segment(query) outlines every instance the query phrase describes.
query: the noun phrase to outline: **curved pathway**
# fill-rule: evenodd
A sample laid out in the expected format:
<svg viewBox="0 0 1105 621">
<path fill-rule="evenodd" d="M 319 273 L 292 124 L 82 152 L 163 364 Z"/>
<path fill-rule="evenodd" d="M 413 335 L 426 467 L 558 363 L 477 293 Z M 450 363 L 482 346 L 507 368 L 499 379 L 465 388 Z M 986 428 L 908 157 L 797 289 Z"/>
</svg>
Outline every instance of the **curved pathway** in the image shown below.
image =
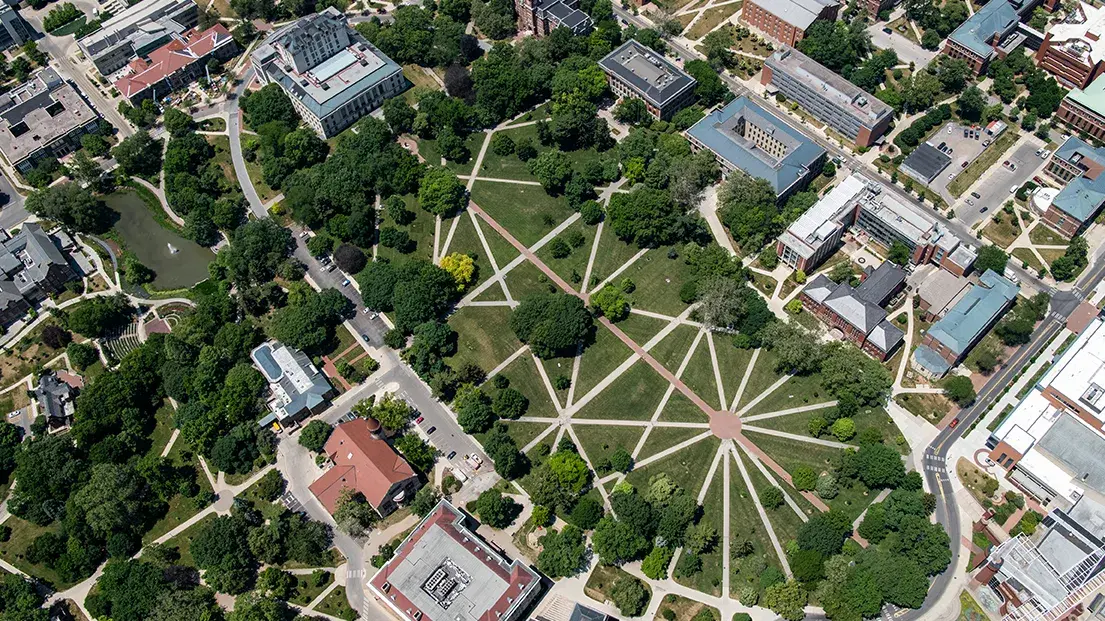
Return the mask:
<svg viewBox="0 0 1105 621">
<path fill-rule="evenodd" d="M 239 183 L 254 215 L 259 218 L 265 218 L 267 213 L 250 177 L 243 155 L 240 138 L 241 128 L 241 112 L 239 104 L 240 99 L 254 78 L 254 72 L 251 67 L 242 75 L 241 81 L 234 91 L 233 96 L 230 100 L 227 122 L 232 163 Z"/>
</svg>

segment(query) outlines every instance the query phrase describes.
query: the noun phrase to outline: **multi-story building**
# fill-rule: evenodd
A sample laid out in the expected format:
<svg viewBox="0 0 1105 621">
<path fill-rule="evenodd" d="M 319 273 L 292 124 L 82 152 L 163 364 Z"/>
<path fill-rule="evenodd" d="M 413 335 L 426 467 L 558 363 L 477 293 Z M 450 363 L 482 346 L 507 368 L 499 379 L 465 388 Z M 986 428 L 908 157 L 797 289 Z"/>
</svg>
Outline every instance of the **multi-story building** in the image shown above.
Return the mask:
<svg viewBox="0 0 1105 621">
<path fill-rule="evenodd" d="M 252 65 L 262 84 L 276 83 L 283 89 L 306 124 L 322 137 L 327 138 L 334 136 L 380 106 L 386 100 L 401 93 L 409 86 L 400 67 L 366 40 L 349 25 L 343 14 L 332 6 L 322 11 L 299 19 L 274 31 L 251 55 Z"/>
<path fill-rule="evenodd" d="M 917 265 L 932 263 L 957 275 L 963 275 L 970 270 L 977 256 L 975 249 L 965 243 L 929 215 L 883 192 L 881 186 L 876 186 L 860 197 L 855 218 L 855 229 L 872 237 L 889 248 L 895 241 L 903 244 L 911 251 L 911 262 Z"/>
<path fill-rule="evenodd" d="M 840 4 L 835 0 L 747 0 L 744 4 L 741 13 L 741 21 L 781 43 L 792 46 L 802 39 L 810 27 L 817 21 L 822 20 L 831 22 L 836 20 Z"/>
<path fill-rule="evenodd" d="M 49 158 L 60 158 L 80 148 L 80 136 L 96 131 L 99 126 L 99 117 L 75 86 L 63 80 L 54 69 L 48 67 L 39 71 L 27 81 L 0 95 L 0 154 L 21 173 L 29 172 L 39 161 Z"/>
<path fill-rule="evenodd" d="M 1019 292 L 1019 286 L 988 269 L 979 279 L 978 283 L 969 291 L 940 319 L 930 327 L 913 356 L 914 366 L 924 375 L 934 378 L 940 378 L 959 363 L 1014 302 Z"/>
<path fill-rule="evenodd" d="M 853 141 L 859 147 L 869 147 L 886 132 L 893 118 L 893 109 L 853 84 L 797 50 L 789 47 L 777 51 L 765 61 L 761 80 L 762 84 L 775 88 L 786 97 L 798 103 L 804 110 Z"/>
<path fill-rule="evenodd" d="M 899 2 L 896 0 L 864 0 L 862 7 L 872 19 L 876 18 L 884 11 L 892 9 Z"/>
<path fill-rule="evenodd" d="M 853 174 L 839 184 L 795 220 L 779 237 L 776 243 L 776 251 L 782 261 L 798 270 L 810 273 L 834 252 L 839 245 L 844 232 L 854 221 L 856 200 L 869 189 L 866 180 L 861 176 Z"/>
<path fill-rule="evenodd" d="M 0 3 L 0 50 L 5 50 L 34 39 L 34 30 L 13 7 L 5 3 Z"/>
<path fill-rule="evenodd" d="M 1062 84 L 1068 88 L 1085 88 L 1105 70 L 1105 43 L 1099 40 L 1105 29 L 1105 8 L 1092 6 L 1083 2 L 1077 2 L 1073 11 L 1069 12 L 1063 20 L 1050 28 L 1036 54 L 1039 67 L 1049 72 Z"/>
<path fill-rule="evenodd" d="M 594 25 L 592 18 L 585 12 L 578 8 L 579 0 L 518 0 L 515 4 L 515 10 L 517 17 L 519 30 L 533 32 L 535 36 L 542 37 L 546 36 L 557 28 L 562 27 L 566 28 L 579 37 L 592 32 Z"/>
<path fill-rule="evenodd" d="M 466 516 L 443 499 L 434 510 L 422 520 L 396 549 L 392 558 L 370 579 L 368 586 L 371 594 L 398 618 L 408 621 L 519 621 L 540 594 L 540 576 L 524 562 L 506 559 L 500 550 L 487 543 L 467 525 Z"/>
<path fill-rule="evenodd" d="M 784 201 L 792 194 L 805 188 L 813 177 L 820 173 L 826 158 L 826 150 L 808 137 L 744 96 L 731 102 L 721 109 L 713 111 L 686 131 L 686 135 L 694 151 L 707 149 L 715 155 L 725 177 L 739 171 L 750 176 L 765 179 L 771 184 L 779 201 Z"/>
<path fill-rule="evenodd" d="M 102 24 L 100 29 L 78 40 L 78 46 L 87 58 L 91 60 L 101 74 L 106 77 L 123 68 L 134 58 L 146 56 L 152 51 L 168 43 L 173 35 L 180 35 L 198 24 L 198 8 L 194 0 L 150 0 L 135 4 Z"/>
<path fill-rule="evenodd" d="M 336 392 L 327 379 L 303 352 L 271 340 L 258 346 L 249 355 L 269 383 L 271 397 L 268 403 L 270 412 L 257 423 L 263 427 L 276 424 L 283 426 L 291 425 L 311 414 L 317 413 L 329 406 L 329 400 Z"/>
<path fill-rule="evenodd" d="M 854 288 L 847 282 L 835 283 L 823 274 L 816 275 L 800 294 L 804 309 L 812 313 L 833 330 L 839 330 L 844 338 L 878 360 L 886 360 L 894 353 L 904 340 L 903 332 L 886 320 L 887 314 L 883 307 L 905 287 L 906 271 L 890 262 L 884 262 L 875 270 L 868 269 L 858 287 Z"/>
<path fill-rule="evenodd" d="M 401 503 L 410 501 L 421 485 L 418 477 L 408 463 L 382 438 L 380 423 L 373 419 L 355 418 L 336 427 L 325 443 L 322 454 L 327 458 L 327 470 L 308 489 L 331 514 L 336 513 L 344 490 L 360 493 L 382 518 L 396 511 Z"/>
<path fill-rule="evenodd" d="M 6 327 L 20 319 L 35 305 L 50 296 L 61 292 L 67 282 L 79 277 L 68 260 L 61 241 L 57 237 L 47 234 L 37 222 L 25 222 L 18 233 L 0 244 L 0 324 Z"/>
<path fill-rule="evenodd" d="M 1003 58 L 1026 42 L 1026 35 L 1017 31 L 1022 19 L 1031 14 L 1035 7 L 1040 4 L 1040 0 L 999 0 L 989 2 L 983 6 L 950 34 L 945 43 L 943 53 L 955 58 L 964 59 L 976 74 L 984 73 L 990 61 L 995 58 Z"/>
<path fill-rule="evenodd" d="M 630 39 L 602 59 L 599 64 L 606 74 L 611 90 L 619 97 L 635 97 L 644 101 L 650 114 L 657 119 L 668 120 L 677 112 L 693 102 L 697 81 L 670 62 L 661 54 L 634 40 Z"/>
<path fill-rule="evenodd" d="M 1051 157 L 1044 169 L 1046 175 L 1065 186 L 1051 201 L 1041 215 L 1042 222 L 1068 239 L 1081 233 L 1095 218 L 1105 204 L 1105 175 L 1100 174 L 1105 170 L 1105 148 L 1095 148 L 1074 136 L 1064 142 Z"/>
<path fill-rule="evenodd" d="M 1060 119 L 1075 129 L 1099 140 L 1105 140 L 1105 77 L 1099 77 L 1083 89 L 1073 88 L 1062 101 L 1056 114 Z"/>
<path fill-rule="evenodd" d="M 191 30 L 179 35 L 174 35 L 169 43 L 149 53 L 148 58 L 137 58 L 129 63 L 127 72 L 115 82 L 116 89 L 133 105 L 139 105 L 143 99 L 158 99 L 177 89 L 187 85 L 205 74 L 208 61 L 212 59 L 224 62 L 238 53 L 239 47 L 225 26 L 217 24 L 205 31 Z"/>
</svg>

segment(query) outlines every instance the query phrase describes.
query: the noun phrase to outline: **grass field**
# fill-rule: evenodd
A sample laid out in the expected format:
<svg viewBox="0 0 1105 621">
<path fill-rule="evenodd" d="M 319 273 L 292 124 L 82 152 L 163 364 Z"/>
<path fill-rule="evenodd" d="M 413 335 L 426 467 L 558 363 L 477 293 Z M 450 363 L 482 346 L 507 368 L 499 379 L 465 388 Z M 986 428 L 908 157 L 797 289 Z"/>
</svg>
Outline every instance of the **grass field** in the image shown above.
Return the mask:
<svg viewBox="0 0 1105 621">
<path fill-rule="evenodd" d="M 598 564 L 592 572 L 585 585 L 584 592 L 587 596 L 599 602 L 611 600 L 611 591 L 614 584 L 621 579 L 637 580 L 635 578 L 623 570 L 614 566 Z M 646 583 L 642 582 L 651 599 L 652 590 Z"/>
<path fill-rule="evenodd" d="M 660 319 L 643 315 L 631 313 L 627 318 L 615 324 L 619 329 L 633 340 L 637 344 L 643 346 L 665 327 L 668 322 Z"/>
<path fill-rule="evenodd" d="M 637 459 L 642 460 L 654 455 L 703 433 L 705 429 L 674 427 L 654 427 L 650 432 Z"/>
<path fill-rule="evenodd" d="M 667 388 L 668 383 L 647 364 L 639 360 L 575 414 L 577 418 L 593 419 L 650 420 Z M 583 396 L 577 389 L 577 399 Z"/>
<path fill-rule="evenodd" d="M 350 621 L 355 621 L 358 617 L 358 613 L 349 605 L 344 586 L 338 586 L 316 606 L 315 611 Z"/>
<path fill-rule="evenodd" d="M 737 12 L 743 4 L 738 2 L 707 9 L 702 12 L 702 16 L 694 24 L 686 34 L 687 38 L 693 40 L 697 40 L 704 36 L 716 28 L 720 24 Z"/>
<path fill-rule="evenodd" d="M 723 574 L 723 547 L 719 536 L 718 543 L 709 552 L 698 555 L 702 562 L 702 570 L 688 578 L 676 578 L 677 582 L 713 596 L 720 596 Z M 724 531 L 724 478 L 722 474 L 722 464 L 719 463 L 718 469 L 710 483 L 707 493 L 702 502 L 703 514 L 700 520 L 711 524 L 721 536 Z"/>
<path fill-rule="evenodd" d="M 1057 245 L 1066 246 L 1069 241 L 1041 222 L 1029 231 L 1029 239 L 1033 244 L 1042 245 Z"/>
<path fill-rule="evenodd" d="M 75 584 L 60 580 L 56 571 L 41 565 L 31 564 L 24 556 L 27 549 L 37 537 L 48 532 L 60 533 L 61 528 L 59 524 L 43 527 L 38 526 L 30 522 L 11 515 L 3 524 L 11 528 L 11 535 L 8 541 L 0 543 L 0 558 L 13 565 L 22 571 L 41 580 L 51 586 L 56 590 L 64 590 Z"/>
<path fill-rule="evenodd" d="M 708 345 L 707 338 L 701 338 L 694 352 L 680 379 L 699 396 L 714 408 L 724 408 L 726 404 L 720 403 L 718 395 L 717 385 Z"/>
<path fill-rule="evenodd" d="M 475 276 L 467 290 L 469 291 L 492 276 L 494 271 L 492 264 L 480 241 L 470 217 L 466 214 L 460 214 L 455 220 L 456 228 L 447 248 L 442 250 L 443 254 L 459 253 L 472 257 L 476 270 Z M 488 290 L 498 292 L 501 296 L 501 287 L 493 286 Z M 443 226 L 442 235 L 447 236 L 448 227 Z"/>
<path fill-rule="evenodd" d="M 549 425 L 546 423 L 529 423 L 522 421 L 503 421 L 507 428 L 509 434 L 515 441 L 519 449 L 523 448 L 547 429 Z"/>
<path fill-rule="evenodd" d="M 716 437 L 710 436 L 686 448 L 639 469 L 635 469 L 627 475 L 626 480 L 639 489 L 647 485 L 649 478 L 663 472 L 667 473 L 676 484 L 692 496 L 697 496 L 704 482 L 720 442 Z"/>
<path fill-rule="evenodd" d="M 756 363 L 752 369 L 738 405 L 738 410 L 753 400 L 766 390 L 781 377 L 774 369 L 777 358 L 773 353 L 765 348 L 761 348 Z"/>
<path fill-rule="evenodd" d="M 639 248 L 635 245 L 628 244 L 618 238 L 611 227 L 604 225 L 592 270 L 592 282 L 596 284 L 604 280 L 639 252 Z M 588 291 L 594 289 L 594 285 L 588 282 Z"/>
<path fill-rule="evenodd" d="M 527 246 L 532 246 L 551 230 L 572 214 L 565 198 L 561 197 L 556 198 L 549 196 L 541 187 L 483 181 L 479 181 L 474 184 L 471 195 L 473 200 L 516 238 Z"/>
<path fill-rule="evenodd" d="M 448 323 L 458 334 L 456 354 L 448 359 L 450 365 L 455 369 L 467 364 L 474 364 L 482 368 L 486 373 L 505 360 L 523 345 L 509 327 L 510 309 L 506 307 L 463 307 L 449 317 Z"/>
<path fill-rule="evenodd" d="M 611 331 L 600 325 L 596 325 L 593 342 L 584 350 L 580 359 L 580 366 L 574 393 L 577 399 L 582 397 L 626 360 L 630 357 L 632 351 Z"/>
<path fill-rule="evenodd" d="M 753 552 L 748 557 L 762 557 L 769 567 L 782 568 L 757 508 L 755 501 L 746 485 L 738 467 L 734 461 L 731 465 L 730 478 L 730 535 L 733 547 L 746 540 L 752 544 Z M 762 592 L 759 572 L 752 573 L 741 566 L 749 563 L 743 559 L 734 558 L 730 565 L 731 577 L 731 595 L 737 598 L 742 587 L 750 585 Z M 747 470 L 752 466 L 750 462 L 742 457 L 742 462 Z"/>
<path fill-rule="evenodd" d="M 708 416 L 696 405 L 688 398 L 677 390 L 673 392 L 661 413 L 659 421 L 704 423 L 709 422 Z"/>
<path fill-rule="evenodd" d="M 470 155 L 462 162 L 445 160 L 445 167 L 458 175 L 470 175 L 479 152 L 486 136 L 485 132 L 469 134 L 465 141 L 465 145 Z M 438 167 L 443 159 L 438 146 L 436 140 L 426 139 L 417 139 L 419 154 L 424 157 L 427 163 Z"/>
<path fill-rule="evenodd" d="M 606 426 L 594 429 L 590 426 L 579 425 L 574 428 L 576 435 L 583 450 L 592 464 L 596 465 L 604 459 L 609 458 L 618 448 L 622 448 L 628 453 L 632 453 L 645 428 L 643 427 L 617 426 Z"/>
<path fill-rule="evenodd" d="M 713 337 L 715 350 L 718 360 L 719 369 L 722 379 L 726 400 L 731 403 L 736 394 L 753 354 L 753 350 L 741 350 L 732 345 L 732 340 L 729 336 L 716 333 Z M 726 408 L 731 404 L 727 403 Z"/>
<path fill-rule="evenodd" d="M 1013 257 L 1023 263 L 1027 263 L 1028 267 L 1037 272 L 1038 272 L 1043 265 L 1033 252 L 1027 248 L 1016 248 L 1011 253 Z"/>
<path fill-rule="evenodd" d="M 763 413 L 774 412 L 821 403 L 832 400 L 832 396 L 822 387 L 820 374 L 805 376 L 792 376 L 785 382 L 757 403 L 744 414 L 746 416 Z M 751 386 L 751 378 L 749 384 Z"/>
<path fill-rule="evenodd" d="M 408 194 L 401 197 L 406 205 L 407 210 L 413 213 L 414 219 L 406 225 L 399 225 L 384 213 L 384 219 L 380 226 L 394 228 L 407 233 L 411 243 L 404 254 L 397 249 L 378 245 L 377 252 L 379 257 L 394 261 L 399 261 L 409 258 L 420 258 L 428 261 L 432 260 L 435 228 L 435 220 L 433 216 L 419 206 L 417 196 Z M 442 227 L 445 231 L 449 225 L 449 221 L 443 221 Z"/>
<path fill-rule="evenodd" d="M 755 432 L 750 430 L 745 430 L 745 434 L 749 440 L 766 453 L 788 472 L 793 474 L 798 467 L 803 465 L 810 466 L 816 472 L 821 472 L 829 469 L 831 459 L 839 455 L 842 449 L 827 446 L 804 443 L 799 444 L 792 440 Z"/>
<path fill-rule="evenodd" d="M 784 503 L 775 509 L 765 509 L 777 537 L 785 548 L 788 541 L 795 540 L 803 521 L 788 503 Z M 772 485 L 762 472 L 747 456 L 742 454 L 741 456 L 753 484 L 759 495 Z M 780 488 L 793 499 L 798 496 L 796 492 L 782 481 L 778 481 Z"/>
<path fill-rule="evenodd" d="M 676 373 L 694 340 L 698 331 L 691 326 L 679 325 L 670 333 L 650 350 L 650 355 L 672 373 Z"/>
<path fill-rule="evenodd" d="M 321 585 L 315 585 L 311 575 L 297 575 L 296 595 L 292 597 L 291 602 L 302 606 L 308 605 L 332 583 L 334 578 L 330 572 L 326 572 L 327 576 Z"/>
<path fill-rule="evenodd" d="M 555 417 L 557 412 L 545 386 L 539 375 L 532 355 L 522 355 L 505 368 L 502 373 L 510 382 L 510 386 L 523 394 L 530 401 L 525 416 L 540 417 Z"/>
<path fill-rule="evenodd" d="M 572 234 L 578 232 L 583 240 L 578 246 L 566 245 L 572 250 L 566 257 L 556 258 L 553 254 L 553 246 L 555 242 L 547 245 L 538 251 L 537 256 L 559 276 L 577 288 L 583 277 L 595 234 L 596 228 L 577 222 L 557 237 L 567 243 Z"/>
<path fill-rule="evenodd" d="M 555 292 L 556 287 L 550 281 L 547 276 L 543 273 L 532 263 L 528 261 L 524 261 L 508 273 L 505 278 L 506 285 L 515 300 L 521 300 L 530 295 Z"/>
<path fill-rule="evenodd" d="M 1000 211 L 993 216 L 990 221 L 983 230 L 983 235 L 1001 248 L 1006 248 L 1015 241 L 1020 234 L 1021 230 L 1017 222 L 1015 215 L 1006 214 Z M 998 218 L 997 222 L 993 218 Z"/>
<path fill-rule="evenodd" d="M 679 292 L 684 283 L 690 278 L 691 269 L 682 258 L 672 259 L 668 258 L 668 248 L 657 248 L 649 251 L 620 274 L 618 278 L 618 282 L 625 278 L 631 279 L 637 287 L 630 296 L 635 308 L 673 316 L 682 313 L 688 306 L 680 300 Z M 598 259 L 596 256 L 596 271 Z"/>
</svg>

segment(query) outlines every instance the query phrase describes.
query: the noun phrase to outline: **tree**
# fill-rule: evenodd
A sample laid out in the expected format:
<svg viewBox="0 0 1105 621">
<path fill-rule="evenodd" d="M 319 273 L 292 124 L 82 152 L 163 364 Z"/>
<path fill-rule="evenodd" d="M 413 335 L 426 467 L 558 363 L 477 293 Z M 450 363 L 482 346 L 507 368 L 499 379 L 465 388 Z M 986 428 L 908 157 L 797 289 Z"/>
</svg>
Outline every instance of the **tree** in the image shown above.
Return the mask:
<svg viewBox="0 0 1105 621">
<path fill-rule="evenodd" d="M 277 273 L 280 266 L 289 255 L 294 244 L 292 239 L 291 232 L 268 218 L 247 221 L 231 235 L 231 244 L 219 251 L 218 263 L 227 268 L 231 279 L 239 288 L 271 281 Z"/>
<path fill-rule="evenodd" d="M 633 97 L 626 97 L 621 100 L 614 110 L 614 117 L 620 122 L 632 125 L 636 125 L 644 122 L 650 118 L 645 103 L 641 99 Z"/>
<path fill-rule="evenodd" d="M 846 66 L 856 66 L 868 50 L 870 43 L 861 23 L 850 25 L 842 21 L 829 22 L 813 23 L 798 46 L 799 50 L 834 71 L 839 72 Z"/>
<path fill-rule="evenodd" d="M 317 453 L 321 452 L 334 428 L 330 424 L 320 419 L 316 419 L 307 424 L 300 433 L 299 438 L 299 444 L 311 451 Z"/>
<path fill-rule="evenodd" d="M 888 258 L 891 262 L 901 266 L 907 266 L 911 261 L 912 253 L 906 245 L 898 240 L 894 240 L 891 245 Z"/>
<path fill-rule="evenodd" d="M 696 554 L 701 554 L 710 552 L 717 544 L 719 538 L 717 530 L 713 525 L 705 521 L 700 521 L 698 524 L 688 527 L 684 543 L 685 547 Z"/>
<path fill-rule="evenodd" d="M 987 105 L 985 96 L 980 89 L 972 85 L 962 92 L 958 101 L 957 107 L 959 115 L 965 118 L 976 121 L 980 120 Z"/>
<path fill-rule="evenodd" d="M 123 561 L 111 561 L 105 565 L 104 570 L 97 583 L 97 592 L 88 598 L 86 605 L 95 617 L 107 617 L 121 621 L 142 621 L 148 618 L 155 609 L 160 599 L 169 589 L 169 585 L 163 575 L 163 569 L 150 563 L 139 560 L 127 560 Z"/>
<path fill-rule="evenodd" d="M 125 138 L 111 151 L 111 156 L 115 158 L 122 170 L 129 175 L 140 175 L 147 176 L 155 174 L 161 167 L 162 144 L 160 140 L 154 140 L 146 130 L 140 130 Z"/>
<path fill-rule="evenodd" d="M 958 375 L 948 379 L 944 383 L 944 394 L 950 399 L 957 403 L 961 407 L 965 407 L 971 404 L 976 398 L 976 393 L 972 383 L 969 378 Z"/>
<path fill-rule="evenodd" d="M 176 136 L 193 131 L 194 127 L 194 121 L 190 115 L 174 107 L 169 107 L 164 110 L 163 124 L 172 136 Z"/>
<path fill-rule="evenodd" d="M 611 468 L 615 471 L 626 473 L 632 469 L 634 461 L 630 453 L 620 446 L 610 456 L 610 460 Z"/>
<path fill-rule="evenodd" d="M 493 528 L 502 529 L 510 525 L 521 511 L 521 506 L 514 502 L 511 498 L 504 496 L 497 489 L 490 489 L 481 493 L 475 502 L 476 511 L 482 522 Z"/>
<path fill-rule="evenodd" d="M 284 491 L 286 487 L 286 481 L 278 469 L 271 469 L 257 482 L 257 491 L 258 497 L 265 501 L 272 502 L 276 500 Z"/>
<path fill-rule="evenodd" d="M 401 134 L 410 132 L 417 114 L 415 110 L 408 104 L 404 98 L 395 98 L 394 97 L 385 101 L 383 105 L 383 112 L 384 118 L 394 134 Z"/>
<path fill-rule="evenodd" d="M 833 422 L 830 428 L 831 433 L 840 441 L 843 442 L 851 439 L 855 436 L 856 432 L 854 421 L 850 418 L 842 417 Z"/>
<path fill-rule="evenodd" d="M 775 486 L 771 486 L 763 490 L 760 494 L 760 501 L 762 506 L 768 509 L 775 509 L 782 506 L 784 499 L 783 493 L 781 489 Z"/>
<path fill-rule="evenodd" d="M 371 529 L 379 517 L 361 493 L 355 492 L 349 488 L 343 488 L 336 503 L 336 509 L 334 513 L 334 519 L 339 529 L 351 536 L 359 538 L 365 536 Z"/>
<path fill-rule="evenodd" d="M 451 275 L 456 283 L 457 291 L 464 292 L 474 279 L 476 270 L 474 261 L 471 256 L 464 254 L 454 252 L 441 258 L 440 267 Z"/>
<path fill-rule="evenodd" d="M 592 535 L 592 544 L 601 561 L 608 564 L 619 565 L 639 558 L 650 546 L 649 542 L 636 530 L 626 523 L 608 516 L 601 519 L 596 526 Z"/>
<path fill-rule="evenodd" d="M 67 345 L 66 352 L 72 365 L 79 370 L 83 370 L 94 363 L 99 360 L 99 354 L 97 349 L 92 345 L 88 343 L 76 343 L 74 342 Z"/>
<path fill-rule="evenodd" d="M 219 516 L 206 523 L 196 535 L 190 549 L 197 567 L 206 571 L 204 578 L 208 585 L 222 592 L 233 594 L 244 592 L 251 584 L 256 575 L 256 563 L 247 541 L 248 526 L 241 518 L 230 516 Z"/>
<path fill-rule="evenodd" d="M 222 612 L 215 599 L 214 591 L 207 587 L 199 586 L 191 589 L 181 590 L 171 590 L 162 594 L 148 619 L 152 621 L 192 621 L 196 619 L 205 619 L 216 621 L 221 618 Z"/>
<path fill-rule="evenodd" d="M 1080 236 L 1072 238 L 1064 254 L 1054 261 L 1051 266 L 1053 276 L 1059 281 L 1070 281 L 1087 266 L 1088 246 L 1084 238 Z"/>
<path fill-rule="evenodd" d="M 452 172 L 447 169 L 431 167 L 425 174 L 422 179 L 419 191 L 419 204 L 428 212 L 437 216 L 447 216 L 459 212 L 467 205 L 467 191 Z"/>
<path fill-rule="evenodd" d="M 565 518 L 567 522 L 583 530 L 590 530 L 594 528 L 604 516 L 605 512 L 601 503 L 590 497 L 581 497 L 572 509 L 569 515 Z"/>
<path fill-rule="evenodd" d="M 426 474 L 432 470 L 436 455 L 435 449 L 417 435 L 409 433 L 399 438 L 395 443 L 395 447 L 415 470 Z"/>
<path fill-rule="evenodd" d="M 648 578 L 659 580 L 666 579 L 667 575 L 667 568 L 670 563 L 672 556 L 672 551 L 665 547 L 657 546 L 652 549 L 642 562 L 641 570 Z"/>
<path fill-rule="evenodd" d="M 510 325 L 516 336 L 523 342 L 529 344 L 535 355 L 541 358 L 552 358 L 563 353 L 574 353 L 589 335 L 593 325 L 593 321 L 582 301 L 577 297 L 565 294 L 539 294 L 526 297 L 511 314 Z"/>
<path fill-rule="evenodd" d="M 538 156 L 527 163 L 528 170 L 540 182 L 542 186 L 549 194 L 556 195 L 562 192 L 572 174 L 571 161 L 563 152 L 557 149 L 542 151 Z"/>
<path fill-rule="evenodd" d="M 904 467 L 899 454 L 896 450 L 884 444 L 875 444 L 861 447 L 850 459 L 861 481 L 870 488 L 876 488 L 895 487 L 905 475 Z"/>
<path fill-rule="evenodd" d="M 38 190 L 27 197 L 25 204 L 27 210 L 41 218 L 54 221 L 73 231 L 85 233 L 101 233 L 110 228 L 114 213 L 98 198 L 94 197 L 90 191 L 75 183 L 62 183 Z"/>
<path fill-rule="evenodd" d="M 466 433 L 480 433 L 490 429 L 495 420 L 495 416 L 490 399 L 480 388 L 472 385 L 467 385 L 458 390 L 454 403 L 454 408 L 457 413 L 457 421 Z"/>
<path fill-rule="evenodd" d="M 98 297 L 89 299 L 76 306 L 73 310 L 69 311 L 68 322 L 68 327 L 79 334 L 93 338 L 102 337 L 112 330 L 121 326 L 129 319 L 132 310 L 124 295 L 120 295 Z"/>
<path fill-rule="evenodd" d="M 551 531 L 540 538 L 539 543 L 542 547 L 537 559 L 537 567 L 543 573 L 551 577 L 565 577 L 573 575 L 579 572 L 582 566 L 586 551 L 582 531 L 575 526 L 569 524 L 560 531 Z"/>
<path fill-rule="evenodd" d="M 587 465 L 579 455 L 573 451 L 559 450 L 546 461 L 546 465 L 560 488 L 572 494 L 581 495 L 590 486 L 591 478 L 591 472 Z"/>
<path fill-rule="evenodd" d="M 424 517 L 430 514 L 440 501 L 441 496 L 434 487 L 427 485 L 420 488 L 416 493 L 410 505 L 412 512 L 420 517 Z"/>
<path fill-rule="evenodd" d="M 522 393 L 515 389 L 509 387 L 499 391 L 494 398 L 492 405 L 492 409 L 497 417 L 507 419 L 516 419 L 522 416 L 525 412 L 529 404 L 528 400 Z"/>
<path fill-rule="evenodd" d="M 354 407 L 354 411 L 363 416 L 370 416 L 376 419 L 382 427 L 390 431 L 397 431 L 403 429 L 412 418 L 414 410 L 406 401 L 397 398 L 391 393 L 385 393 L 381 398 L 377 399 L 374 405 L 370 405 L 367 401 L 361 401 Z"/>
<path fill-rule="evenodd" d="M 705 61 L 695 59 L 687 61 L 684 65 L 684 70 L 697 80 L 695 92 L 701 106 L 709 107 L 727 100 L 732 97 L 731 93 L 722 81 L 714 67 Z"/>
<path fill-rule="evenodd" d="M 618 322 L 628 317 L 630 308 L 630 302 L 621 289 L 611 285 L 607 285 L 597 292 L 591 297 L 591 302 L 598 312 L 613 322 Z"/>
<path fill-rule="evenodd" d="M 652 248 L 681 241 L 685 238 L 689 225 L 684 213 L 674 202 L 668 192 L 647 187 L 637 187 L 627 194 L 615 194 L 610 201 L 608 211 L 610 223 L 618 237 L 629 243 L 634 243 L 641 248 Z"/>
<path fill-rule="evenodd" d="M 990 269 L 999 275 L 1003 274 L 1008 260 L 1008 255 L 1000 248 L 994 245 L 983 245 L 979 250 L 977 258 L 975 262 L 975 269 L 981 274 Z"/>
<path fill-rule="evenodd" d="M 299 118 L 291 101 L 278 84 L 269 84 L 254 92 L 248 93 L 242 97 L 241 106 L 251 127 L 256 128 L 271 122 L 278 121 L 285 123 L 288 127 L 295 127 L 299 122 Z"/>
<path fill-rule="evenodd" d="M 338 246 L 333 255 L 334 261 L 340 269 L 349 274 L 356 274 L 363 270 L 367 262 L 364 252 L 359 248 L 351 244 L 343 243 Z"/>
<path fill-rule="evenodd" d="M 810 466 L 799 466 L 793 474 L 792 482 L 796 489 L 800 491 L 806 491 L 814 489 L 817 481 L 817 474 Z"/>
<path fill-rule="evenodd" d="M 611 588 L 611 599 L 623 615 L 630 617 L 635 617 L 643 613 L 648 604 L 650 598 L 648 590 L 639 580 L 628 575 L 624 575 L 617 578 Z"/>
</svg>

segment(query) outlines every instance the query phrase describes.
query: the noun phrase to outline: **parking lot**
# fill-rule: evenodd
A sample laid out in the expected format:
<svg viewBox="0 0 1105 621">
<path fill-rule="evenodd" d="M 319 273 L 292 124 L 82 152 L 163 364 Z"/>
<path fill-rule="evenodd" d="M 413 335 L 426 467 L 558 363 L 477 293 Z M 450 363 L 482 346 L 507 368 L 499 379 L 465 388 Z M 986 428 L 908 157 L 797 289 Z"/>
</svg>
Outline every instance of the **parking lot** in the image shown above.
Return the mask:
<svg viewBox="0 0 1105 621">
<path fill-rule="evenodd" d="M 1040 147 L 1037 140 L 1029 140 L 1008 151 L 1000 162 L 991 167 L 985 182 L 973 188 L 971 192 L 979 194 L 979 198 L 975 198 L 971 193 L 965 193 L 954 206 L 957 219 L 969 226 L 974 225 L 1012 198 L 1011 187 L 1019 187 L 1032 178 L 1046 161 L 1035 153 Z M 1014 166 L 1014 170 L 1002 164 L 1007 160 Z M 969 205 L 968 200 L 974 203 Z"/>
<path fill-rule="evenodd" d="M 949 122 L 938 130 L 927 142 L 935 147 L 939 147 L 940 143 L 945 143 L 945 151 L 951 158 L 951 163 L 932 182 L 929 187 L 940 194 L 950 205 L 956 201 L 947 191 L 948 184 L 972 161 L 983 151 L 988 140 L 992 139 L 983 129 L 979 128 L 977 138 L 964 136 L 964 126 L 954 122 Z"/>
</svg>

